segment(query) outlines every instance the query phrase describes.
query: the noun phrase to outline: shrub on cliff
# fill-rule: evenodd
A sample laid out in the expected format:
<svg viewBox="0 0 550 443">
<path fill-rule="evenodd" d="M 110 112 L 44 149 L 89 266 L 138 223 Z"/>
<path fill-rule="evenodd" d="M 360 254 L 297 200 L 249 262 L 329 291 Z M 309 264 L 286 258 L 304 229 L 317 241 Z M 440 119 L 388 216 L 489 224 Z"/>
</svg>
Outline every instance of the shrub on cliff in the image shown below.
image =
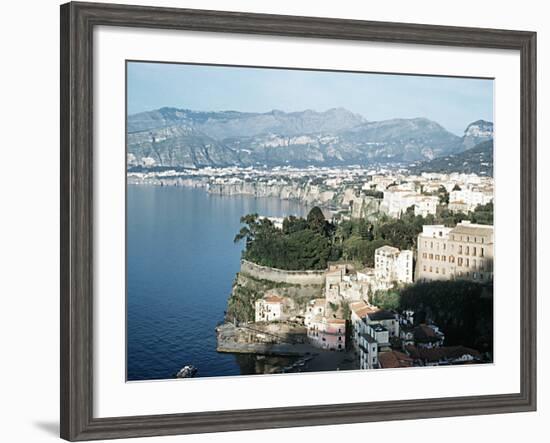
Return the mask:
<svg viewBox="0 0 550 443">
<path fill-rule="evenodd" d="M 256 213 L 240 218 L 244 225 L 236 236 L 235 242 L 245 239 L 246 246 L 242 257 L 259 265 L 288 270 L 326 269 L 328 261 L 335 258 L 329 236 L 330 228 L 322 225 L 319 216 L 314 214 L 309 221 L 295 217 L 286 219 L 283 225 L 283 230 L 277 229 L 268 219 L 260 219 Z"/>
</svg>

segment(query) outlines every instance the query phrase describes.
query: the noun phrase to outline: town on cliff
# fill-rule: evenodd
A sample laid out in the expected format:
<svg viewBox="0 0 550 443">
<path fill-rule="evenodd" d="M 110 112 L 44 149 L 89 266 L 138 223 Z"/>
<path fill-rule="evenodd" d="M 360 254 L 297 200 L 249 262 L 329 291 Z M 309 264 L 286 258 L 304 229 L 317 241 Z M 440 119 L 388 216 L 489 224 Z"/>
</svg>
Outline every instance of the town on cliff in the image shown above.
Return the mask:
<svg viewBox="0 0 550 443">
<path fill-rule="evenodd" d="M 492 362 L 493 340 L 492 322 L 493 296 L 493 182 L 491 177 L 456 173 L 424 173 L 417 175 L 391 171 L 360 174 L 347 171 L 346 175 L 328 174 L 314 183 L 309 178 L 285 183 L 287 194 L 281 198 L 297 199 L 313 205 L 306 218 L 291 216 L 276 219 L 252 213 L 241 218 L 242 228 L 235 237 L 236 242 L 244 242 L 241 266 L 228 301 L 225 322 L 216 328 L 218 352 L 245 353 L 264 358 L 268 356 L 292 357 L 291 363 L 270 368 L 269 372 L 300 372 L 334 370 L 395 368 Z M 236 188 L 234 176 L 226 192 L 263 192 L 260 185 L 254 189 Z M 210 178 L 206 186 L 222 194 L 225 189 L 220 177 L 216 188 Z"/>
</svg>

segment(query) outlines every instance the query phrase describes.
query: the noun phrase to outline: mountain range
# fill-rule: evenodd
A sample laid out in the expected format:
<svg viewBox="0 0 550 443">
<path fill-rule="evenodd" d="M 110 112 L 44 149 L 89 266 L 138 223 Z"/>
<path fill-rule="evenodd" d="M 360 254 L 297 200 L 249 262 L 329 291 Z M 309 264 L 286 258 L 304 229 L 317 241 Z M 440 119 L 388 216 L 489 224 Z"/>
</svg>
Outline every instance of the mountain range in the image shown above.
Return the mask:
<svg viewBox="0 0 550 443">
<path fill-rule="evenodd" d="M 436 158 L 432 160 L 422 162 L 410 169 L 414 173 L 431 172 L 460 172 L 469 174 L 474 173 L 480 175 L 493 176 L 493 140 L 489 139 L 477 144 L 472 148 L 456 154 L 452 154 Z"/>
<path fill-rule="evenodd" d="M 162 108 L 157 110 L 129 115 L 127 122 L 127 139 L 128 167 L 181 167 L 192 168 L 230 166 L 310 166 L 369 165 L 377 163 L 416 162 L 428 161 L 439 157 L 459 154 L 493 138 L 493 123 L 481 120 L 469 124 L 461 137 L 449 132 L 439 124 L 426 118 L 394 119 L 379 121 L 369 121 L 361 116 L 343 108 L 336 108 L 321 112 L 309 110 L 297 112 L 286 112 L 275 110 L 265 113 L 253 113 L 232 111 L 206 112 L 172 108 Z"/>
</svg>

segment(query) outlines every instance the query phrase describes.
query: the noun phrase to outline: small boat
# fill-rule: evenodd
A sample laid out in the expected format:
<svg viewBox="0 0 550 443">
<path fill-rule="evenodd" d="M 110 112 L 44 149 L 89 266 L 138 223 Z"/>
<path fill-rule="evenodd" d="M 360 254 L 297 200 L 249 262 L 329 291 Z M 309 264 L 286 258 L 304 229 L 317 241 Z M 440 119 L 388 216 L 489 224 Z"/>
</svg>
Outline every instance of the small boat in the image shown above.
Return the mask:
<svg viewBox="0 0 550 443">
<path fill-rule="evenodd" d="M 190 378 L 195 376 L 198 370 L 197 368 L 192 365 L 186 365 L 177 372 L 176 377 L 177 378 Z"/>
</svg>

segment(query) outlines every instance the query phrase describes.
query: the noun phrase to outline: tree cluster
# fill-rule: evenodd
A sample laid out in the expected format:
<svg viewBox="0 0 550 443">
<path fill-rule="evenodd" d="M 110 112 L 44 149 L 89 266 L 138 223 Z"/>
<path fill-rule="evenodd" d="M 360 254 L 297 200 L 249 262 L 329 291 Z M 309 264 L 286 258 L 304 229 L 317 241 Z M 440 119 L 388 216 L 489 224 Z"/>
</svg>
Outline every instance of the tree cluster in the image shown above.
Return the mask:
<svg viewBox="0 0 550 443">
<path fill-rule="evenodd" d="M 476 207 L 475 211 L 466 214 L 448 211 L 444 206 L 440 207 L 437 214 L 424 217 L 414 214 L 414 207 L 409 208 L 398 220 L 380 214 L 374 222 L 363 219 L 344 220 L 336 225 L 326 220 L 321 209 L 317 207 L 312 208 L 306 218 L 291 216 L 284 219 L 282 229 L 277 229 L 269 219 L 259 217 L 257 213 L 246 215 L 241 218 L 243 226 L 235 238 L 235 242 L 245 239 L 244 258 L 260 265 L 289 270 L 325 269 L 329 261 L 345 260 L 359 262 L 366 266 L 373 267 L 375 250 L 384 245 L 390 245 L 403 250 L 415 250 L 418 236 L 422 231 L 423 225 L 438 224 L 453 227 L 462 220 L 469 220 L 475 223 L 493 224 L 493 204 Z"/>
</svg>

